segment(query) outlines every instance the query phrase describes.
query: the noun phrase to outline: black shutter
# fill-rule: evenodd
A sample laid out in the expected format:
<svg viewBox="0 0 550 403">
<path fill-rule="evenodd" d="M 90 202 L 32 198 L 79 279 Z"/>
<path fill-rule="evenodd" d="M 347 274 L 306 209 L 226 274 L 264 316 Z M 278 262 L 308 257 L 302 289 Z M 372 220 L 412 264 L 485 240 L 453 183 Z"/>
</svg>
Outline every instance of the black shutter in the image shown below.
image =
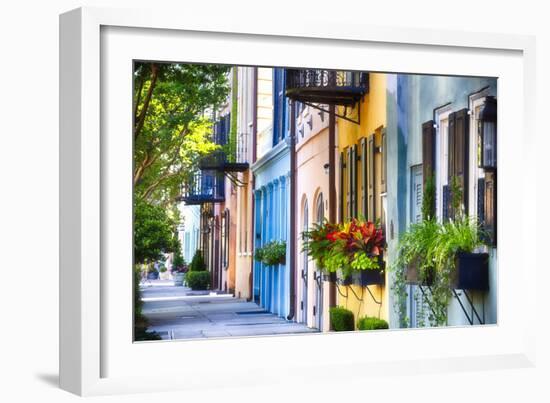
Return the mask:
<svg viewBox="0 0 550 403">
<path fill-rule="evenodd" d="M 350 217 L 357 218 L 357 145 L 355 144 L 351 147 L 350 166 L 350 194 L 351 198 L 350 203 L 351 204 L 350 211 Z"/>
<path fill-rule="evenodd" d="M 422 153 L 423 175 L 423 183 L 425 188 L 427 179 L 434 175 L 435 147 L 435 136 L 434 121 L 430 120 L 422 124 Z"/>
<path fill-rule="evenodd" d="M 462 191 L 462 202 L 465 214 L 468 214 L 468 182 L 469 160 L 469 117 L 467 109 L 463 109 L 456 112 L 455 123 L 454 142 L 455 140 L 455 166 L 454 173 L 458 180 L 459 185 Z"/>
<path fill-rule="evenodd" d="M 368 137 L 367 152 L 367 182 L 368 212 L 367 219 L 371 221 L 375 221 L 375 168 L 374 153 L 375 151 L 374 134 L 373 134 Z"/>
<path fill-rule="evenodd" d="M 348 147 L 346 151 L 346 165 L 345 169 L 346 169 L 345 173 L 346 181 L 346 212 L 345 219 L 349 219 L 352 215 L 351 193 L 351 189 L 352 179 L 351 180 L 352 172 L 352 164 L 351 155 L 352 155 L 351 151 L 351 147 Z"/>
<path fill-rule="evenodd" d="M 451 206 L 450 189 L 449 185 L 444 185 L 442 188 L 442 218 L 445 223 L 450 217 L 451 215 Z"/>
<path fill-rule="evenodd" d="M 484 226 L 485 224 L 485 178 L 478 178 L 477 185 L 477 215 L 479 223 Z"/>
<path fill-rule="evenodd" d="M 484 229 L 489 235 L 493 246 L 496 246 L 497 240 L 497 178 L 496 171 L 485 171 L 485 184 L 484 189 L 485 193 L 484 200 Z"/>
<path fill-rule="evenodd" d="M 360 142 L 361 152 L 361 195 L 361 199 L 362 213 L 364 218 L 366 219 L 368 215 L 368 211 L 367 180 L 367 142 L 366 138 L 362 138 Z"/>
<path fill-rule="evenodd" d="M 344 172 L 344 155 L 342 151 L 340 154 L 339 164 L 340 168 L 339 189 L 339 207 L 338 211 L 339 215 L 339 222 L 343 222 L 344 220 L 344 177 L 345 179 Z"/>
<path fill-rule="evenodd" d="M 381 193 L 386 193 L 387 191 L 387 141 L 386 130 L 384 127 L 381 132 L 382 151 L 381 178 Z"/>
</svg>

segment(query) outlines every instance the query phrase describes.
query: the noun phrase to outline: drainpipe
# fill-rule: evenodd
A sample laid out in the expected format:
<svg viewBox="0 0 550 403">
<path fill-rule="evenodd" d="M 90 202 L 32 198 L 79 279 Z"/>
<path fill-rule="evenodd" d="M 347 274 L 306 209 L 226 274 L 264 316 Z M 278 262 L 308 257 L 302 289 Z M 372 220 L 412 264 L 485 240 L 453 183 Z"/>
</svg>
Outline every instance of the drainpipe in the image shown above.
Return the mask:
<svg viewBox="0 0 550 403">
<path fill-rule="evenodd" d="M 336 174 L 335 170 L 336 166 L 335 149 L 336 127 L 336 109 L 335 105 L 329 105 L 329 222 L 336 223 Z M 329 285 L 329 307 L 334 307 L 336 304 L 336 288 L 334 283 L 330 282 Z"/>
<path fill-rule="evenodd" d="M 257 154 L 256 150 L 257 142 L 257 128 L 258 126 L 257 121 L 258 115 L 257 111 L 258 103 L 258 67 L 253 67 L 252 102 L 252 108 L 253 112 L 252 121 L 252 141 L 251 160 L 251 164 L 256 161 Z M 249 248 L 252 251 L 256 239 L 255 226 L 255 199 L 254 195 L 255 183 L 255 178 L 250 168 L 249 169 L 249 188 L 251 195 L 251 227 L 249 228 L 250 240 Z M 250 300 L 254 301 L 254 291 L 253 287 L 254 279 L 254 260 L 252 256 L 251 261 L 251 270 L 249 278 L 249 292 Z"/>
<path fill-rule="evenodd" d="M 291 100 L 290 103 L 290 240 L 289 245 L 290 257 L 289 261 L 290 277 L 290 310 L 286 320 L 291 320 L 295 317 L 296 297 L 296 281 L 295 277 L 296 271 L 296 192 L 296 163 L 295 140 L 296 123 L 295 116 L 295 101 Z"/>
</svg>

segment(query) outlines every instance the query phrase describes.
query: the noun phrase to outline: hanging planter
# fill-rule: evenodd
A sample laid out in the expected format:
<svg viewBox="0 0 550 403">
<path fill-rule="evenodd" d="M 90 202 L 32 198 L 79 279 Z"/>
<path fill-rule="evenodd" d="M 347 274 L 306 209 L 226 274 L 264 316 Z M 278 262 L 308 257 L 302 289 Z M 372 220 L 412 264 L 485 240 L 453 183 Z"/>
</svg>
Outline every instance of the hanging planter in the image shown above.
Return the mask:
<svg viewBox="0 0 550 403">
<path fill-rule="evenodd" d="M 385 285 L 385 269 L 372 269 L 370 270 L 353 271 L 352 276 L 352 283 L 360 286 L 363 287 L 370 285 Z"/>
<path fill-rule="evenodd" d="M 405 282 L 408 284 L 413 285 L 432 286 L 434 281 L 434 272 L 433 268 L 431 269 L 426 269 L 425 275 L 423 279 L 420 273 L 419 266 L 417 261 L 407 264 L 405 271 Z"/>
<path fill-rule="evenodd" d="M 489 255 L 486 253 L 467 253 L 459 252 L 456 256 L 456 265 L 453 273 L 452 284 L 453 288 L 458 289 L 485 291 L 489 290 L 488 269 Z"/>
</svg>

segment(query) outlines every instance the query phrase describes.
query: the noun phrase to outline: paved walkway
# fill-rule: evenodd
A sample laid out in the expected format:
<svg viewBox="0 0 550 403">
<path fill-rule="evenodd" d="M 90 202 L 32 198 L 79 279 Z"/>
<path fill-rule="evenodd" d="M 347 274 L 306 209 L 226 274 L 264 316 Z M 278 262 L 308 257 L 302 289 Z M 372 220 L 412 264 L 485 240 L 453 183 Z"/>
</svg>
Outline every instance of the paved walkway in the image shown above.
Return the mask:
<svg viewBox="0 0 550 403">
<path fill-rule="evenodd" d="M 154 280 L 142 285 L 142 298 L 144 302 L 143 313 L 149 320 L 150 326 L 148 330 L 153 330 L 159 333 L 163 339 L 211 338 L 217 337 L 269 335 L 316 332 L 316 329 L 311 329 L 302 324 L 291 322 L 265 311 L 256 304 L 245 300 L 236 298 L 229 294 L 217 293 L 205 291 L 193 291 L 185 287 L 175 287 L 171 281 L 159 280 Z"/>
</svg>

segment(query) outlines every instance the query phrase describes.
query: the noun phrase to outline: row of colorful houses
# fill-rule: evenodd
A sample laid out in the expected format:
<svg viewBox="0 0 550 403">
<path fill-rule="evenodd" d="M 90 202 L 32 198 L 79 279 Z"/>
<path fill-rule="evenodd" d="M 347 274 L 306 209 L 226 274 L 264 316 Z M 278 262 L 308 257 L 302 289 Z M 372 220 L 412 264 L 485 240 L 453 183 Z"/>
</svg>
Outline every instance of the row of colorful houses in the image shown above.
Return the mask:
<svg viewBox="0 0 550 403">
<path fill-rule="evenodd" d="M 489 288 L 480 290 L 454 290 L 447 321 L 449 325 L 488 324 L 497 322 L 496 189 L 496 79 L 303 69 L 233 67 L 229 75 L 232 91 L 225 105 L 218 108 L 213 120 L 213 138 L 223 149 L 204 161 L 194 184 L 184 186 L 182 211 L 193 209 L 197 214 L 181 230 L 198 232 L 197 247 L 202 250 L 212 277 L 212 288 L 255 302 L 269 312 L 323 331 L 330 330 L 329 307 L 342 306 L 354 311 L 355 317 L 374 316 L 387 320 L 392 328 L 403 326 L 403 318 L 396 308 L 392 273 L 386 270 L 381 281 L 366 285 L 330 281 L 304 250 L 303 231 L 322 221 L 341 222 L 360 217 L 379 223 L 384 231 L 388 249 L 384 256 L 386 268 L 395 260 L 400 235 L 412 224 L 421 220 L 422 194 L 428 176 L 433 176 L 435 183 L 435 214 L 440 222 L 450 215 L 448 192 L 451 178 L 458 178 L 462 191 L 462 207 L 469 216 L 477 217 L 493 235 L 489 248 Z M 254 259 L 255 250 L 272 241 L 283 241 L 286 245 L 286 257 L 279 264 L 266 265 Z M 406 314 L 409 327 L 424 323 L 416 295 L 430 291 L 417 284 L 407 284 Z"/>
</svg>

